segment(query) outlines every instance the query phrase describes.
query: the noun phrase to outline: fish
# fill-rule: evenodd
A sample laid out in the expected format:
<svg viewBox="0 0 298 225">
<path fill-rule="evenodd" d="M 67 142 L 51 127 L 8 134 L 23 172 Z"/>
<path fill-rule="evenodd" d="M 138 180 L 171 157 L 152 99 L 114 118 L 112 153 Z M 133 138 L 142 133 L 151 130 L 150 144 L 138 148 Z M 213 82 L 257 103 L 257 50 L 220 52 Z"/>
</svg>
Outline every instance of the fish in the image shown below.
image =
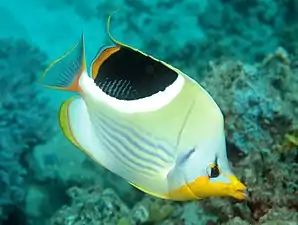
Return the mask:
<svg viewBox="0 0 298 225">
<path fill-rule="evenodd" d="M 246 187 L 230 169 L 226 149 L 223 114 L 213 98 L 198 82 L 175 67 L 140 50 L 117 40 L 110 32 L 111 14 L 107 18 L 107 34 L 113 44 L 102 46 L 92 61 L 88 72 L 86 64 L 84 33 L 74 46 L 60 57 L 53 61 L 44 72 L 40 81 L 43 86 L 56 90 L 74 92 L 73 96 L 61 104 L 58 119 L 62 131 L 67 139 L 99 165 L 122 178 L 141 191 L 152 196 L 173 201 L 191 201 L 214 196 L 230 197 L 241 200 L 246 198 Z"/>
</svg>

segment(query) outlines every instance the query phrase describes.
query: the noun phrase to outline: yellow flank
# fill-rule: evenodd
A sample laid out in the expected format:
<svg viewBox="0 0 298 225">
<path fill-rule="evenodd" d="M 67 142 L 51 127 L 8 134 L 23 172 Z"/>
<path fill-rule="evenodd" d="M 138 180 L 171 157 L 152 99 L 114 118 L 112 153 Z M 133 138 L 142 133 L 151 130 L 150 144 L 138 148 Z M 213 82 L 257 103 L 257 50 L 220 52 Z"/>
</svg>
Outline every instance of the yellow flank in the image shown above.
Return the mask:
<svg viewBox="0 0 298 225">
<path fill-rule="evenodd" d="M 185 184 L 179 188 L 175 190 L 173 190 L 166 194 L 167 198 L 172 200 L 179 201 L 186 201 L 199 199 L 193 192 L 190 188 L 188 184 Z"/>
<path fill-rule="evenodd" d="M 178 201 L 186 201 L 200 199 L 209 196 L 217 196 L 217 189 L 220 188 L 221 186 L 215 183 L 213 184 L 218 187 L 218 188 L 210 187 L 210 184 L 208 176 L 203 176 L 198 178 L 194 181 L 188 184 L 185 184 L 179 188 L 168 193 L 169 198 Z M 203 193 L 207 196 L 202 196 L 201 193 Z"/>
<path fill-rule="evenodd" d="M 209 177 L 207 176 L 202 176 L 200 177 L 199 177 L 195 180 L 187 185 L 189 188 L 189 189 L 193 191 L 193 195 L 197 196 L 197 198 L 202 198 L 212 196 L 219 196 L 219 193 L 221 193 L 220 189 L 224 187 L 221 185 L 227 185 L 224 183 L 216 182 L 214 183 L 210 182 Z M 203 195 L 201 194 L 204 193 Z"/>
</svg>

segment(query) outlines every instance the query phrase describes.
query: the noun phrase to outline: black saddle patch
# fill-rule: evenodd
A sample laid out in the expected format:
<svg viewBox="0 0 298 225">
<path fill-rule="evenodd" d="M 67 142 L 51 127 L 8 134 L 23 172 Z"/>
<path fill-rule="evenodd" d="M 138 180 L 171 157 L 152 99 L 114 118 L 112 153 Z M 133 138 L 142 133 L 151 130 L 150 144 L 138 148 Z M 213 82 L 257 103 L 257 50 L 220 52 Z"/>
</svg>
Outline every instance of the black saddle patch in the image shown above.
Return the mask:
<svg viewBox="0 0 298 225">
<path fill-rule="evenodd" d="M 178 73 L 169 68 L 163 64 L 132 49 L 125 47 L 121 47 L 120 50 L 114 53 L 107 58 L 100 67 L 98 71 L 95 80 L 96 85 L 104 92 L 110 96 L 122 100 L 136 100 L 150 96 L 164 90 L 174 82 L 178 78 Z"/>
</svg>

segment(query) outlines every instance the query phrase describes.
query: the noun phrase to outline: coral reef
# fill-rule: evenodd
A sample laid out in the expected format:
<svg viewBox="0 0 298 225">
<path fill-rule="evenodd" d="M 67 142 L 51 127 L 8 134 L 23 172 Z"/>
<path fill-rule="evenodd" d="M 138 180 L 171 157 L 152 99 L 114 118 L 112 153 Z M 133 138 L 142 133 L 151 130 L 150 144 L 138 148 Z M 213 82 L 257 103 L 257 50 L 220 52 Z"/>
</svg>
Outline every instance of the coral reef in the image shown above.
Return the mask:
<svg viewBox="0 0 298 225">
<path fill-rule="evenodd" d="M 225 60 L 221 62 L 211 62 L 209 71 L 203 84 L 211 93 L 220 106 L 226 117 L 226 131 L 230 149 L 230 155 L 235 171 L 241 179 L 245 181 L 249 189 L 249 199 L 243 203 L 234 204 L 230 201 L 218 199 L 204 202 L 204 208 L 219 212 L 219 223 L 233 223 L 228 220 L 238 216 L 237 221 L 244 220 L 250 223 L 275 224 L 272 218 L 283 220 L 285 224 L 290 224 L 297 220 L 298 200 L 297 196 L 298 182 L 298 160 L 297 145 L 293 142 L 295 133 L 289 139 L 289 134 L 297 125 L 297 98 L 295 94 L 298 89 L 296 57 L 289 57 L 285 50 L 280 48 L 274 53 L 266 57 L 262 63 L 255 65 L 248 65 L 237 61 Z M 267 214 L 279 215 L 274 217 Z M 288 212 L 287 216 L 284 211 Z"/>
<path fill-rule="evenodd" d="M 284 8 L 279 6 L 278 1 L 255 1 L 257 0 L 247 1 L 235 0 L 225 1 L 217 0 L 208 5 L 207 10 L 201 15 L 199 17 L 200 24 L 206 27 L 208 35 L 211 39 L 209 41 L 209 45 L 212 44 L 211 46 L 214 58 L 223 55 L 251 62 L 261 60 L 264 56 L 275 48 L 278 43 L 278 39 L 275 34 L 283 25 L 283 21 L 279 18 L 283 18 L 285 12 Z M 212 13 L 214 16 L 208 21 L 208 17 Z M 220 29 L 220 32 L 216 31 Z"/>
<path fill-rule="evenodd" d="M 102 224 L 112 225 L 117 224 L 118 220 L 124 221 L 122 217 L 129 214 L 129 210 L 128 208 L 111 189 L 102 190 L 101 186 L 92 186 L 84 189 L 76 187 L 69 189 L 67 193 L 72 200 L 71 203 L 71 207 L 65 206 L 55 214 L 51 220 L 51 225 L 59 225 L 70 224 L 77 225 L 84 224 L 88 225 L 97 224 L 100 220 Z"/>
<path fill-rule="evenodd" d="M 96 224 L 113 225 L 132 225 L 150 223 L 159 223 L 164 221 L 172 215 L 175 209 L 174 204 L 172 203 L 146 196 L 144 199 L 137 203 L 131 208 L 122 201 L 112 189 L 102 189 L 102 186 L 98 185 L 92 185 L 94 186 L 78 187 L 73 187 L 68 190 L 67 193 L 71 199 L 70 205 L 63 207 L 55 213 L 51 219 L 50 225 L 62 225 L 66 224 L 79 225 L 83 224 L 90 225 Z"/>
<path fill-rule="evenodd" d="M 33 84 L 44 67 L 44 63 L 46 59 L 45 55 L 36 48 L 23 40 L 1 39 L 0 42 L 0 133 L 0 206 L 1 210 L 0 216 L 0 220 L 6 218 L 12 206 L 23 204 L 26 191 L 26 180 L 28 177 L 27 163 L 26 159 L 34 147 L 47 141 L 51 134 L 51 127 L 49 122 L 51 117 L 51 111 L 47 109 L 47 100 L 43 98 L 39 97 L 39 90 Z"/>
<path fill-rule="evenodd" d="M 192 19 L 191 24 L 195 23 L 197 33 L 201 33 L 201 36 L 193 35 L 193 30 L 187 21 L 187 26 L 182 26 L 182 21 L 176 20 L 167 21 L 172 26 L 159 26 L 155 36 L 145 41 L 144 51 L 145 49 L 154 55 L 161 56 L 167 61 L 175 65 L 196 76 L 201 76 L 201 70 L 205 68 L 208 61 L 215 58 L 224 57 L 240 60 L 247 62 L 256 62 L 260 60 L 279 45 L 279 36 L 275 35 L 280 31 L 280 36 L 285 26 L 285 22 L 283 18 L 287 13 L 287 7 L 277 1 L 243 1 L 233 0 L 227 1 L 221 0 L 205 1 L 199 6 L 193 1 L 186 1 L 183 8 L 180 1 L 167 1 L 167 4 L 159 4 L 168 6 L 166 12 L 179 8 L 184 9 L 184 6 Z M 181 35 L 175 35 L 175 31 L 181 23 Z M 188 38 L 184 39 L 185 33 Z M 169 39 L 172 41 L 163 41 Z"/>
<path fill-rule="evenodd" d="M 286 133 L 294 128 L 297 118 L 298 112 L 296 108 L 297 96 L 293 94 L 297 88 L 297 78 L 295 75 L 295 59 L 291 62 L 284 50 L 280 48 L 274 53 L 265 58 L 263 62 L 258 65 L 249 65 L 238 61 L 224 60 L 224 62 L 210 62 L 210 70 L 205 73 L 206 78 L 202 83 L 215 99 L 221 108 L 225 116 L 226 122 L 227 136 L 228 140 L 234 144 L 242 151 L 246 153 L 255 150 L 266 150 L 276 148 Z"/>
</svg>

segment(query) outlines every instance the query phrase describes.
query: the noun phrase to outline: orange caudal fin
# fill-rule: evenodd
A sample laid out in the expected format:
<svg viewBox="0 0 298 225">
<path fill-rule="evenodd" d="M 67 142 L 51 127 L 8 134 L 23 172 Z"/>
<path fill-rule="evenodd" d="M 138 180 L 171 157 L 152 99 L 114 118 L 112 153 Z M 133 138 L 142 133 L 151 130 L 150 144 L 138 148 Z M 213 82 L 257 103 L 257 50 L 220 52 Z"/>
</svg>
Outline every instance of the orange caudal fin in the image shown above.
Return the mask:
<svg viewBox="0 0 298 225">
<path fill-rule="evenodd" d="M 62 56 L 52 62 L 42 75 L 41 80 L 42 85 L 49 88 L 76 92 L 80 92 L 79 83 L 79 78 L 86 70 L 85 52 L 84 45 L 84 38 L 82 33 L 81 40 L 74 46 Z"/>
</svg>

